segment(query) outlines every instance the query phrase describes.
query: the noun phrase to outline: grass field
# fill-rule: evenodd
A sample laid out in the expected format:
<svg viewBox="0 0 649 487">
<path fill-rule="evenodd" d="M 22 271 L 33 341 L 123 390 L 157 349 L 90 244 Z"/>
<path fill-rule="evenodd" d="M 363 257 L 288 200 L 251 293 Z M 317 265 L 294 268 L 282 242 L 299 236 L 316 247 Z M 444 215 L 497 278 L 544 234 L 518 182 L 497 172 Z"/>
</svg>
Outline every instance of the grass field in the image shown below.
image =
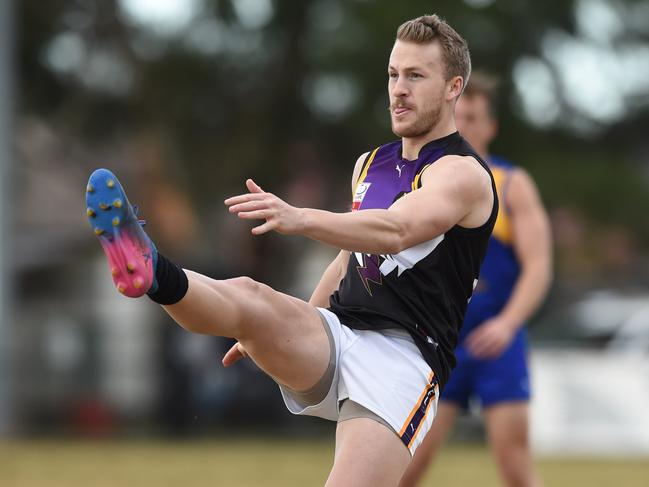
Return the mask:
<svg viewBox="0 0 649 487">
<path fill-rule="evenodd" d="M 0 487 L 31 487 L 50 486 L 65 487 L 168 486 L 179 487 L 212 486 L 255 487 L 294 486 L 322 486 L 326 479 L 333 453 L 333 444 L 322 441 L 295 441 L 270 439 L 197 442 L 125 442 L 25 441 L 0 443 Z M 538 465 L 546 486 L 631 487 L 649 486 L 649 460 L 553 459 L 540 459 Z M 498 476 L 486 450 L 478 446 L 450 446 L 445 449 L 434 470 L 429 472 L 425 485 L 450 486 L 499 486 Z"/>
</svg>

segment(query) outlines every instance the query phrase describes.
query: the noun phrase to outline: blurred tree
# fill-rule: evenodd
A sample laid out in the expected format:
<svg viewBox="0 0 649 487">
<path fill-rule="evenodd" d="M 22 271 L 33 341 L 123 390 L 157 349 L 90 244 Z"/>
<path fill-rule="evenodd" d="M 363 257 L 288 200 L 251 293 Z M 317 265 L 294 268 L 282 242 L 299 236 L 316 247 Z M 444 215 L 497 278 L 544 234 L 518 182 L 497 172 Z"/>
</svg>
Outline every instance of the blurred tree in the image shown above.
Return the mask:
<svg viewBox="0 0 649 487">
<path fill-rule="evenodd" d="M 356 155 L 390 138 L 387 104 L 385 65 L 398 23 L 424 13 L 421 1 L 263 0 L 197 0 L 179 3 L 165 18 L 161 7 L 145 9 L 151 2 L 100 0 L 40 1 L 21 1 L 20 30 L 21 114 L 36 116 L 71 137 L 102 146 L 131 140 L 143 132 L 156 132 L 165 143 L 169 158 L 167 170 L 192 189 L 192 198 L 203 207 L 251 174 L 272 189 L 298 169 L 289 155 L 296 140 L 311 145 L 340 188 L 347 180 Z M 580 97 L 590 79 L 574 80 L 566 69 L 581 60 L 568 47 L 583 47 L 598 56 L 626 55 L 628 73 L 649 57 L 646 2 L 627 0 L 552 0 L 542 3 L 525 0 L 448 0 L 435 3 L 434 9 L 468 38 L 475 65 L 502 76 L 501 120 L 502 134 L 495 147 L 528 167 L 537 176 L 550 205 L 577 205 L 598 221 L 625 221 L 649 244 L 649 229 L 641 213 L 646 204 L 649 149 L 643 135 L 649 116 L 649 83 L 608 73 L 616 64 L 600 66 L 612 96 L 622 89 L 614 80 L 628 81 L 617 112 L 589 111 L 587 107 L 606 104 L 595 90 L 591 104 Z M 615 204 L 601 197 L 603 190 Z"/>
</svg>

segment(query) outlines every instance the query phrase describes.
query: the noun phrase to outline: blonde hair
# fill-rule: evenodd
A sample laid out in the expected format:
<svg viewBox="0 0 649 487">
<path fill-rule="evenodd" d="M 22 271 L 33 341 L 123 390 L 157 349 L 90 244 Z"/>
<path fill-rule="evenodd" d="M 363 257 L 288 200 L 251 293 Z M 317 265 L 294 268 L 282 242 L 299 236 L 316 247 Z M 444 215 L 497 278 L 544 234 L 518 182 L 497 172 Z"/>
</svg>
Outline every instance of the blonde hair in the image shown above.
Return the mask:
<svg viewBox="0 0 649 487">
<path fill-rule="evenodd" d="M 463 78 L 463 87 L 466 86 L 471 72 L 471 63 L 469 50 L 466 40 L 462 37 L 447 23 L 435 14 L 431 15 L 425 15 L 405 22 L 397 30 L 397 40 L 419 44 L 426 44 L 438 41 L 441 48 L 443 60 L 445 64 L 445 72 L 446 80 L 450 80 L 452 77 L 459 76 Z"/>
</svg>

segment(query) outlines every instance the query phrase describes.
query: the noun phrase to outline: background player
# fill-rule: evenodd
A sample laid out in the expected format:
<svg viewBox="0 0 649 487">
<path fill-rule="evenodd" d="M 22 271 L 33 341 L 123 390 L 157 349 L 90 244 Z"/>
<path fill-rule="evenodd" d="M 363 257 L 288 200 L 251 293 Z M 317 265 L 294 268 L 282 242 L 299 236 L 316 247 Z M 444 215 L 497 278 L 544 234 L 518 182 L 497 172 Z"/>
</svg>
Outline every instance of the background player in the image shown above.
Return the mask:
<svg viewBox="0 0 649 487">
<path fill-rule="evenodd" d="M 524 324 L 537 309 L 547 293 L 552 273 L 552 251 L 549 221 L 533 181 L 526 172 L 503 159 L 489 154 L 489 145 L 497 134 L 496 101 L 496 81 L 483 74 L 475 73 L 456 106 L 456 122 L 460 132 L 490 165 L 496 181 L 501 206 L 496 224 L 480 274 L 478 285 L 470 302 L 460 336 L 460 344 L 456 350 L 458 363 L 441 398 L 435 423 L 414 458 L 401 483 L 403 487 L 416 485 L 440 447 L 461 409 L 466 408 L 470 399 L 477 397 L 480 401 L 490 444 L 506 486 L 535 486 L 540 484 L 534 468 L 529 445 L 528 418 L 529 385 Z"/>
<path fill-rule="evenodd" d="M 453 115 L 455 104 L 471 71 L 467 44 L 453 29 L 434 15 L 407 22 L 399 28 L 389 63 L 389 95 L 393 131 L 402 138 L 358 158 L 353 180 L 355 208 L 363 210 L 340 214 L 292 206 L 248 180 L 248 193 L 225 200 L 230 211 L 242 218 L 265 220 L 251 231 L 257 236 L 272 230 L 285 234 L 306 236 L 342 249 L 338 257 L 326 271 L 311 302 L 323 305 L 332 291 L 331 312 L 283 294 L 245 277 L 220 282 L 181 268 L 161 255 L 140 227 L 121 186 L 109 171 L 99 170 L 92 174 L 87 190 L 88 217 L 108 257 L 117 290 L 133 298 L 147 294 L 188 331 L 236 338 L 239 342 L 223 360 L 230 365 L 245 352 L 279 384 L 290 411 L 338 420 L 334 465 L 327 486 L 396 486 L 417 446 L 433 421 L 438 393 L 454 363 L 453 350 L 457 341 L 457 334 L 496 219 L 498 204 L 490 169 L 456 131 Z"/>
</svg>

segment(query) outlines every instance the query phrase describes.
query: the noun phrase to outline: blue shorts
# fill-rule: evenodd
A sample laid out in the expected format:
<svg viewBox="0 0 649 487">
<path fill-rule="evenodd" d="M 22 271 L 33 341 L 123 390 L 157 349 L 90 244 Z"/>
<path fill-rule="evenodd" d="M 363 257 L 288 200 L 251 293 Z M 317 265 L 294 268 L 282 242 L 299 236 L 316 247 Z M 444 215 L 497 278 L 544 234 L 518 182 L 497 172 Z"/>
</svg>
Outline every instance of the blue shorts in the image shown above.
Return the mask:
<svg viewBox="0 0 649 487">
<path fill-rule="evenodd" d="M 517 401 L 528 401 L 530 397 L 529 374 L 528 370 L 526 334 L 522 329 L 516 336 L 506 351 L 499 358 L 486 360 L 473 358 L 462 343 L 455 350 L 457 362 L 444 389 L 441 394 L 440 400 L 454 402 L 464 408 L 468 407 L 469 399 L 477 396 L 483 408 L 504 402 Z"/>
</svg>

